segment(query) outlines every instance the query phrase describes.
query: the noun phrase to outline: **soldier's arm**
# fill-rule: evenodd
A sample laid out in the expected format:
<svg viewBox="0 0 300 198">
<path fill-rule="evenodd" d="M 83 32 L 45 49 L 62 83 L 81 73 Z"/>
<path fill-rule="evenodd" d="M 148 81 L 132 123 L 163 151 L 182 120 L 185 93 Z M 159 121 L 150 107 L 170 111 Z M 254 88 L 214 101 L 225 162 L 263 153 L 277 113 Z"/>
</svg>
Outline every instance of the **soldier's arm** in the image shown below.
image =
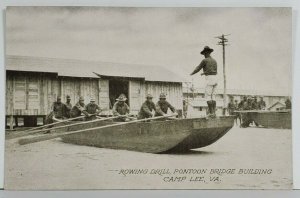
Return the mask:
<svg viewBox="0 0 300 198">
<path fill-rule="evenodd" d="M 176 111 L 175 107 L 173 107 L 168 101 L 168 106 L 173 113 Z"/>
<path fill-rule="evenodd" d="M 114 116 L 119 116 L 120 115 L 117 111 L 117 104 L 116 102 L 113 106 L 112 112 Z"/>
<path fill-rule="evenodd" d="M 126 109 L 126 114 L 129 114 L 130 113 L 130 109 L 128 105 L 125 103 Z"/>
<path fill-rule="evenodd" d="M 205 60 L 202 60 L 201 62 L 194 70 L 190 75 L 193 75 L 199 72 L 205 65 L 206 64 Z"/>
</svg>

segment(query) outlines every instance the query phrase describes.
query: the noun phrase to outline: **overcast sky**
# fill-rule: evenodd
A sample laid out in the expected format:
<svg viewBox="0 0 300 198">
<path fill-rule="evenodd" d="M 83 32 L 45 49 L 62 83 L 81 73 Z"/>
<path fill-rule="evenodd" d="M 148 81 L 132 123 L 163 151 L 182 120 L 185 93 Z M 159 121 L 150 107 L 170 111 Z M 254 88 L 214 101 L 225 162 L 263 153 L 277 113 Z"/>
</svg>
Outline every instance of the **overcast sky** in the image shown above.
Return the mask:
<svg viewBox="0 0 300 198">
<path fill-rule="evenodd" d="M 218 40 L 214 37 L 223 34 L 231 34 L 228 38 L 230 44 L 226 49 L 226 63 L 227 85 L 228 89 L 243 89 L 278 92 L 291 94 L 292 36 L 291 9 L 287 8 L 112 8 L 90 7 L 35 7 L 10 7 L 6 13 L 6 53 L 10 55 L 17 55 L 94 60 L 124 63 L 133 63 L 162 66 L 167 68 L 195 83 L 197 87 L 204 87 L 204 77 L 199 75 L 188 76 L 203 58 L 199 53 L 206 44 L 215 50 L 212 54 L 218 63 L 219 88 L 223 88 L 222 73 L 222 48 L 216 44 Z"/>
</svg>

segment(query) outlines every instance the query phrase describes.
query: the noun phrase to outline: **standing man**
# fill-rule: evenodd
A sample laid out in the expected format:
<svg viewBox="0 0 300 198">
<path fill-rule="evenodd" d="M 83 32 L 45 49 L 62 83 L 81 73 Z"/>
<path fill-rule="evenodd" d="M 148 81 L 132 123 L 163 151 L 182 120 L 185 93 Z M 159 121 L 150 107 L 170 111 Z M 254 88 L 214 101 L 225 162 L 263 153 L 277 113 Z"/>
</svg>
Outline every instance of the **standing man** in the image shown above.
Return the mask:
<svg viewBox="0 0 300 198">
<path fill-rule="evenodd" d="M 95 99 L 93 98 L 91 98 L 90 100 L 90 104 L 89 102 L 85 107 L 85 108 L 83 112 L 86 112 L 87 114 L 86 120 L 93 120 L 97 118 L 96 116 L 102 111 L 100 107 L 95 103 Z"/>
<path fill-rule="evenodd" d="M 230 97 L 230 102 L 229 102 L 227 107 L 228 111 L 228 114 L 231 115 L 235 115 L 234 110 L 235 112 L 235 108 L 234 99 L 233 97 Z"/>
<path fill-rule="evenodd" d="M 211 57 L 210 55 L 214 50 L 210 48 L 206 45 L 203 50 L 200 53 L 205 57 L 201 62 L 190 75 L 193 75 L 197 73 L 202 69 L 203 69 L 203 73 L 200 75 L 205 75 L 206 82 L 205 95 L 207 101 L 208 109 L 208 116 L 211 117 L 216 117 L 215 111 L 216 111 L 215 91 L 217 84 L 217 64 L 216 60 Z"/>
<path fill-rule="evenodd" d="M 152 100 L 153 98 L 154 97 L 150 94 L 147 94 L 146 99 L 146 100 L 142 105 L 140 110 L 138 114 L 138 119 L 150 118 L 153 117 L 153 113 L 152 112 L 153 110 L 156 111 L 156 109 L 155 105 Z"/>
<path fill-rule="evenodd" d="M 254 99 L 252 103 L 252 110 L 259 110 L 259 104 L 257 100 L 257 96 L 254 96 Z"/>
<path fill-rule="evenodd" d="M 65 107 L 66 107 L 65 111 L 65 115 L 68 119 L 69 118 L 71 117 L 70 113 L 72 108 L 72 104 L 70 103 L 71 99 L 71 98 L 68 94 L 66 97 L 66 102 Z"/>
<path fill-rule="evenodd" d="M 288 97 L 285 102 L 286 108 L 287 109 L 291 109 L 292 107 L 291 101 Z"/>
<path fill-rule="evenodd" d="M 79 99 L 79 100 L 71 110 L 70 114 L 72 118 L 78 117 L 81 116 L 82 113 L 86 115 L 87 115 L 87 112 L 84 111 L 85 109 L 84 99 L 81 95 Z"/>
<path fill-rule="evenodd" d="M 266 106 L 266 104 L 264 100 L 263 101 L 263 97 L 260 97 L 260 101 L 258 102 L 258 106 L 260 110 L 265 110 Z"/>
<path fill-rule="evenodd" d="M 188 106 L 188 99 L 184 99 L 183 102 L 183 114 L 184 118 L 187 118 Z"/>
<path fill-rule="evenodd" d="M 123 94 L 122 94 L 115 100 L 118 101 L 114 103 L 112 111 L 114 116 L 121 116 L 115 120 L 119 121 L 123 121 L 122 122 L 129 120 L 128 118 L 129 112 L 130 111 L 129 107 L 125 102 L 127 99 L 125 95 Z"/>
<path fill-rule="evenodd" d="M 175 113 L 175 109 L 166 99 L 166 94 L 162 93 L 161 92 L 159 99 L 159 100 L 156 105 L 156 111 L 155 116 L 163 116 L 167 114 L 168 109 L 169 109 L 174 113 Z"/>
</svg>

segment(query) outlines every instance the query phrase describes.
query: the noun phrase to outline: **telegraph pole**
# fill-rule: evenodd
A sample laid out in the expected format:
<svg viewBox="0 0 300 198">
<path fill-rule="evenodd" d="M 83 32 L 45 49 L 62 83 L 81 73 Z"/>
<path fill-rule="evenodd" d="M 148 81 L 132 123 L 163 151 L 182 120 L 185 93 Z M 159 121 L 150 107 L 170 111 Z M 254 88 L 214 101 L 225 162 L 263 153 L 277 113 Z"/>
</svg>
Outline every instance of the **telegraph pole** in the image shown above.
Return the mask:
<svg viewBox="0 0 300 198">
<path fill-rule="evenodd" d="M 217 45 L 222 45 L 223 53 L 223 76 L 224 82 L 223 99 L 223 115 L 225 115 L 226 109 L 226 99 L 227 95 L 226 88 L 226 75 L 225 58 L 225 46 L 229 44 L 226 43 L 228 43 L 228 39 L 226 38 L 225 37 L 231 34 L 226 35 L 222 34 L 221 36 L 214 37 L 219 39 L 220 39 L 220 40 Z"/>
</svg>

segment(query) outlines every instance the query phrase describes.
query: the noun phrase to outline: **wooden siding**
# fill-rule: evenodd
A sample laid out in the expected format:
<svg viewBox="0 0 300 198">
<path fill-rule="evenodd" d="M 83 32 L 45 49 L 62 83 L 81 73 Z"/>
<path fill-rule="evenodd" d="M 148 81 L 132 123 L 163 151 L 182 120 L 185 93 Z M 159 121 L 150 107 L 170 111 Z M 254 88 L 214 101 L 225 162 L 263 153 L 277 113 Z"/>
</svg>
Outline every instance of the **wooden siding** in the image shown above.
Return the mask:
<svg viewBox="0 0 300 198">
<path fill-rule="evenodd" d="M 177 109 L 182 109 L 183 105 L 182 96 L 182 85 L 181 83 L 161 82 L 151 82 L 147 81 L 145 84 L 145 94 L 149 93 L 153 95 L 153 100 L 155 103 L 159 100 L 159 96 L 162 92 L 163 93 L 167 94 L 167 100 Z"/>
</svg>

